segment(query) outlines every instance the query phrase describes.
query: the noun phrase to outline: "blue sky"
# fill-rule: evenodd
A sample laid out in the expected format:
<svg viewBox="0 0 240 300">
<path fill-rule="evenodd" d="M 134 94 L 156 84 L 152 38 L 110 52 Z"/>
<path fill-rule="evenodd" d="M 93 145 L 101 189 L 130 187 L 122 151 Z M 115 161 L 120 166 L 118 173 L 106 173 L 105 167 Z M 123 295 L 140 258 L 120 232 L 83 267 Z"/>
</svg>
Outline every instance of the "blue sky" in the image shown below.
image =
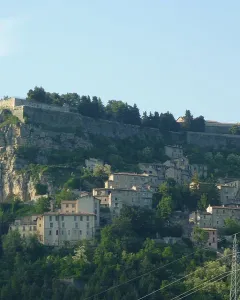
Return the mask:
<svg viewBox="0 0 240 300">
<path fill-rule="evenodd" d="M 240 122 L 240 116 L 238 109 L 240 102 L 240 40 L 239 36 L 240 22 L 240 1 L 210 0 L 94 0 L 43 0 L 39 1 L 27 0 L 0 0 L 0 97 L 4 95 L 25 97 L 29 89 L 35 86 L 43 86 L 46 91 L 63 93 L 76 92 L 81 95 L 100 96 L 105 104 L 110 99 L 122 100 L 131 104 L 136 103 L 141 110 L 165 112 L 170 111 L 177 117 L 183 114 L 189 108 L 195 116 L 204 115 L 206 119 Z"/>
</svg>

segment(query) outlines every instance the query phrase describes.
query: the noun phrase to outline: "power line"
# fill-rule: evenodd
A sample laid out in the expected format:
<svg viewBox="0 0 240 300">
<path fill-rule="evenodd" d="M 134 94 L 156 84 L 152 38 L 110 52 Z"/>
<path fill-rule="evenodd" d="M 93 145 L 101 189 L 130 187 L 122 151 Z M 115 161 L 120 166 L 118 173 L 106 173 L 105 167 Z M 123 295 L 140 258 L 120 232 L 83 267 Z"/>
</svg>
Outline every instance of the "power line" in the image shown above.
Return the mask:
<svg viewBox="0 0 240 300">
<path fill-rule="evenodd" d="M 200 290 L 205 287 L 205 286 L 209 284 L 214 283 L 223 279 L 229 275 L 230 273 L 231 275 L 231 271 L 229 271 L 218 275 L 219 276 L 214 277 L 206 281 L 202 284 L 197 286 L 197 287 L 192 288 L 192 289 L 187 291 L 187 292 L 181 294 L 171 299 L 172 300 L 177 299 L 175 300 L 180 300 Z M 213 279 L 214 279 L 216 278 L 218 279 L 214 280 L 215 281 L 210 281 Z M 216 277 L 218 277 L 220 278 L 218 278 Z M 226 275 L 223 275 L 224 274 Z"/>
<path fill-rule="evenodd" d="M 187 277 L 188 277 L 194 273 L 196 273 L 194 272 L 196 271 L 192 272 L 172 282 L 171 282 L 167 285 L 163 287 L 153 291 L 153 292 L 147 294 L 142 297 L 137 299 L 138 300 L 144 299 L 151 295 L 156 293 L 157 292 L 162 290 L 169 286 L 170 286 L 178 282 Z M 177 298 L 178 296 L 172 299 L 172 300 Z M 227 257 L 223 257 L 220 259 L 225 258 Z M 213 277 L 212 279 L 214 279 Z"/>
<path fill-rule="evenodd" d="M 190 254 L 183 256 L 182 257 L 164 265 L 157 268 L 151 270 L 140 275 L 130 279 L 122 283 L 115 285 L 100 292 L 87 297 L 82 300 L 87 300 L 100 295 L 114 289 L 131 282 L 142 277 L 147 275 L 164 268 L 177 262 L 192 255 L 193 254 L 195 254 L 195 252 L 191 252 Z M 206 249 L 210 250 L 211 248 L 207 246 L 203 248 L 202 249 L 202 250 L 206 250 Z M 225 239 L 226 238 L 223 238 L 218 241 L 219 242 Z M 239 232 L 235 234 L 238 235 L 240 232 Z M 232 237 L 234 235 L 233 233 Z"/>
</svg>

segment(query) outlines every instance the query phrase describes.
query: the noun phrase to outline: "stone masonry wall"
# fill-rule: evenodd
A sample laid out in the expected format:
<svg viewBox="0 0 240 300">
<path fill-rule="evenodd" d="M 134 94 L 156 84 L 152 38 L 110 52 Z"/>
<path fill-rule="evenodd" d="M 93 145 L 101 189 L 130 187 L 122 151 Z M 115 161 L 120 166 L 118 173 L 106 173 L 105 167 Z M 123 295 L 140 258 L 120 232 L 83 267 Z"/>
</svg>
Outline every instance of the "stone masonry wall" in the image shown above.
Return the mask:
<svg viewBox="0 0 240 300">
<path fill-rule="evenodd" d="M 58 112 L 38 109 L 30 107 L 24 106 L 23 108 L 24 114 L 30 124 L 35 124 L 41 126 L 45 129 L 49 128 L 49 130 L 59 130 L 66 131 L 73 130 L 77 128 L 82 130 L 83 134 L 89 134 L 102 135 L 108 137 L 119 138 L 121 139 L 129 137 L 134 136 L 142 137 L 148 135 L 148 136 L 161 137 L 161 133 L 158 129 L 150 128 L 144 128 L 137 126 L 104 120 L 100 120 L 84 116 L 77 113 Z"/>
</svg>

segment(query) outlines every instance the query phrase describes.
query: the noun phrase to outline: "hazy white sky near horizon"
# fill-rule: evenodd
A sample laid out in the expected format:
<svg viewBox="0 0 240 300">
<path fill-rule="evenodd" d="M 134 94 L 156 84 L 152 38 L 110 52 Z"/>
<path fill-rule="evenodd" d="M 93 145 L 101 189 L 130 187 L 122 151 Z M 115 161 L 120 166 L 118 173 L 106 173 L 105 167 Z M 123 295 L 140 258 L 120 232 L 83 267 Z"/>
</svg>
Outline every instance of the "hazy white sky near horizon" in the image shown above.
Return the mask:
<svg viewBox="0 0 240 300">
<path fill-rule="evenodd" d="M 165 112 L 170 110 L 176 118 L 181 115 L 189 108 L 195 116 L 202 115 L 207 119 L 240 122 L 240 117 L 237 109 L 240 97 L 240 41 L 239 37 L 240 21 L 240 1 L 210 0 L 120 0 L 73 0 L 69 1 L 59 0 L 43 0 L 39 1 L 25 0 L 0 0 L 0 97 L 4 95 L 25 97 L 28 90 L 36 86 L 43 86 L 46 91 L 59 93 L 76 92 L 81 95 L 100 96 L 105 104 L 110 99 L 122 100 L 131 104 L 136 103 L 141 110 Z"/>
</svg>

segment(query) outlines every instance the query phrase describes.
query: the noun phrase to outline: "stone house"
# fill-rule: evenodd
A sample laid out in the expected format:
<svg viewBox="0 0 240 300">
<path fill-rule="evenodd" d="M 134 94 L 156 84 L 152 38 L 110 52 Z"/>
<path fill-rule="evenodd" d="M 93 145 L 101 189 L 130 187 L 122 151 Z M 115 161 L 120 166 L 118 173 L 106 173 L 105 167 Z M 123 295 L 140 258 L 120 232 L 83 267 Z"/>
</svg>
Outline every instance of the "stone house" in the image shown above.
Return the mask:
<svg viewBox="0 0 240 300">
<path fill-rule="evenodd" d="M 139 163 L 138 166 L 141 171 L 143 174 L 147 174 L 151 176 L 156 176 L 163 182 L 165 178 L 165 166 L 161 163 Z"/>
<path fill-rule="evenodd" d="M 108 181 L 105 182 L 105 188 L 120 189 L 130 189 L 134 186 L 138 186 L 149 185 L 153 187 L 157 188 L 162 181 L 156 176 L 151 175 L 147 174 L 127 173 L 112 173 L 109 177 Z"/>
<path fill-rule="evenodd" d="M 99 165 L 103 166 L 104 164 L 104 162 L 102 160 L 94 158 L 90 158 L 85 160 L 85 165 L 88 170 L 92 172 L 95 168 L 98 164 Z"/>
<path fill-rule="evenodd" d="M 183 151 L 182 147 L 177 145 L 173 146 L 171 145 L 169 145 L 164 147 L 165 153 L 165 155 L 169 157 L 171 159 L 175 159 L 183 157 Z"/>
<path fill-rule="evenodd" d="M 217 250 L 218 248 L 218 234 L 217 229 L 211 228 L 204 228 L 202 229 L 208 233 L 208 239 L 206 245 L 207 246 L 211 247 L 212 248 Z"/>
<path fill-rule="evenodd" d="M 22 238 L 28 237 L 32 235 L 36 235 L 38 234 L 37 227 L 37 219 L 39 215 L 34 215 L 30 216 L 24 217 L 20 219 L 16 219 L 11 225 L 10 223 L 9 229 L 10 231 L 14 230 L 18 230 Z"/>
<path fill-rule="evenodd" d="M 238 221 L 240 221 L 240 207 L 232 206 L 210 206 L 209 204 L 209 206 L 205 212 L 201 212 L 200 215 L 200 219 L 199 223 L 201 228 L 224 228 L 225 226 L 225 220 L 229 218 L 232 218 Z"/>
<path fill-rule="evenodd" d="M 108 188 L 110 189 L 102 188 L 95 188 L 97 189 L 93 189 L 93 196 L 101 201 L 101 206 L 105 207 L 109 207 L 111 212 L 112 216 L 118 216 L 120 213 L 121 209 L 124 205 L 133 206 L 137 206 L 151 209 L 152 207 L 152 192 L 148 190 L 140 189 L 116 189 Z"/>
<path fill-rule="evenodd" d="M 218 183 L 217 187 L 219 190 L 221 203 L 225 205 L 240 204 L 240 181 L 238 180 L 230 182 L 227 183 L 219 184 Z"/>
</svg>

